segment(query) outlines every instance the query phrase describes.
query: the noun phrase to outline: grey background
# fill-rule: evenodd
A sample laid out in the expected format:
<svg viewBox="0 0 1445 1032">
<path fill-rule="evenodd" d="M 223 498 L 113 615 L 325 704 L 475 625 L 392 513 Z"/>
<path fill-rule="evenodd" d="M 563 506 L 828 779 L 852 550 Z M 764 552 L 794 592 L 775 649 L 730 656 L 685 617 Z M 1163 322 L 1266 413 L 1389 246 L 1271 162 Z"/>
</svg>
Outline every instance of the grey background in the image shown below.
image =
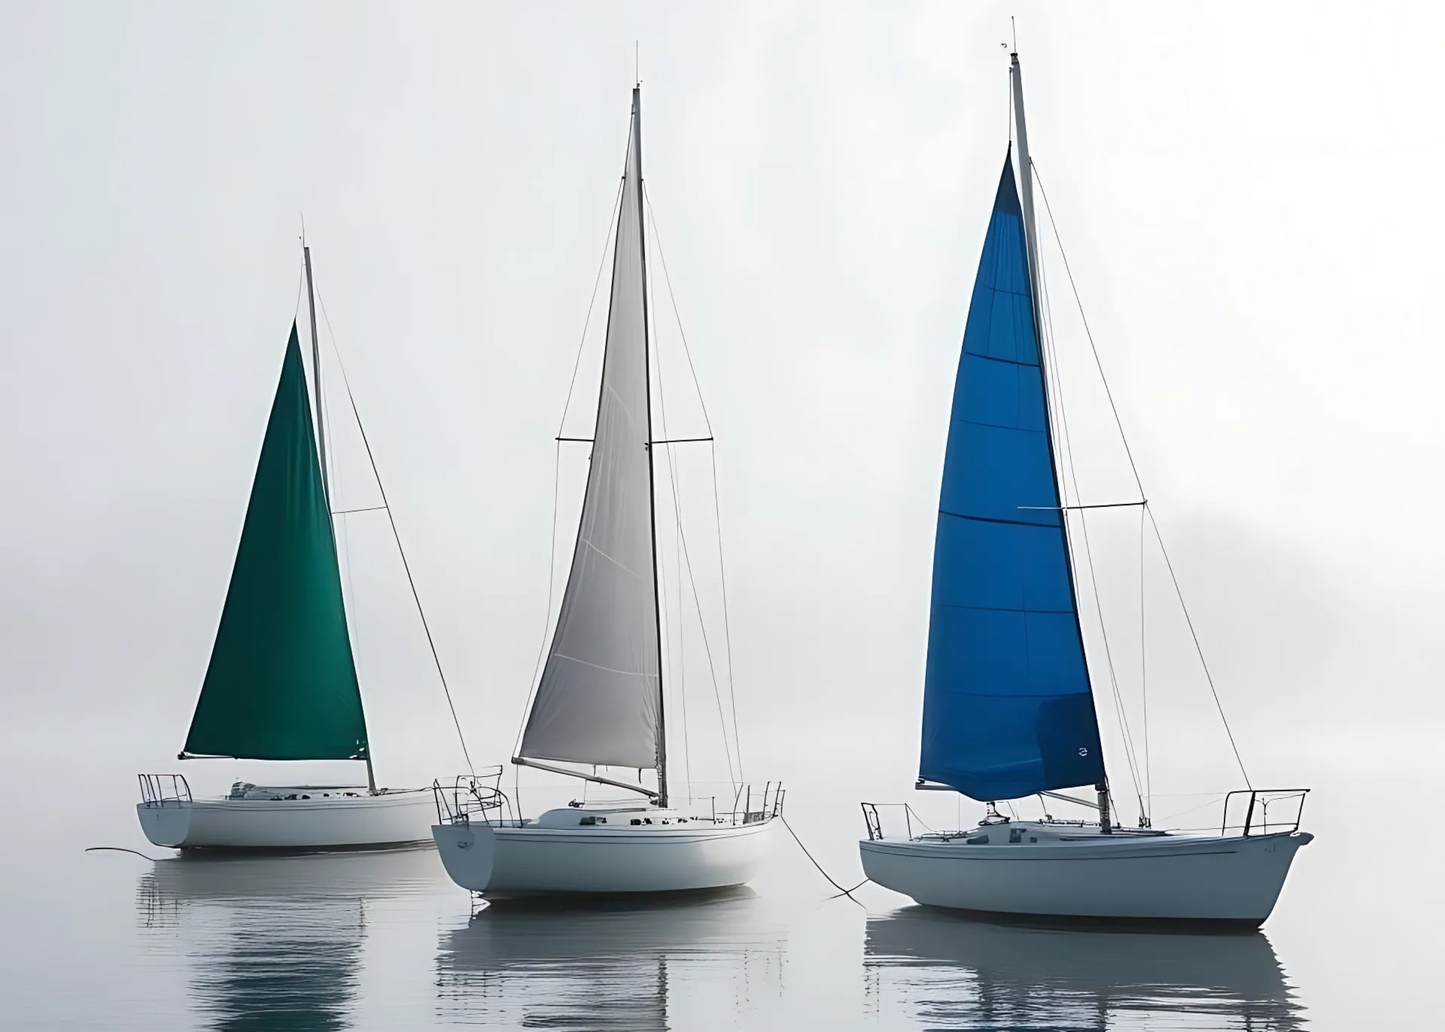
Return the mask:
<svg viewBox="0 0 1445 1032">
<path fill-rule="evenodd" d="M 679 306 L 715 431 L 743 755 L 750 778 L 908 786 L 916 759 L 934 516 L 953 374 L 974 268 L 1005 148 L 1008 14 L 1018 15 L 1034 150 L 1126 428 L 1250 770 L 1261 783 L 1305 781 L 1312 769 L 1430 752 L 1441 727 L 1440 353 L 1433 298 L 1440 275 L 1441 200 L 1429 177 L 1442 142 L 1435 109 L 1442 16 L 1430 7 L 909 5 L 144 5 L 6 4 L 0 36 L 0 392 L 0 541 L 0 734 L 41 744 L 107 781 L 174 764 L 208 654 L 297 289 L 302 211 L 322 290 L 477 762 L 509 757 L 547 615 L 549 547 L 565 570 L 585 456 L 563 452 L 558 533 L 551 535 L 555 435 L 622 162 L 637 40 L 644 91 L 645 172 Z M 380 778 L 390 784 L 425 781 L 462 763 L 384 524 L 348 523 L 353 620 Z M 1156 792 L 1208 791 L 1237 783 L 1205 686 L 1153 570 L 1150 708 Z M 1132 490 L 1056 252 L 1045 254 L 1085 500 L 1114 502 Z M 1117 603 L 1119 652 L 1137 657 L 1137 522 L 1095 522 L 1106 611 Z M 677 434 L 703 426 L 659 283 L 659 346 Z M 332 394 L 342 504 L 375 504 L 336 393 Z M 700 514 L 699 549 L 711 540 L 706 457 L 682 458 L 684 517 Z M 567 429 L 585 432 L 592 413 L 597 311 Z M 716 733 L 716 712 L 692 639 L 693 739 Z M 224 782 L 247 765 L 192 765 L 193 778 Z M 697 744 L 700 771 L 720 776 L 718 755 Z"/>
</svg>

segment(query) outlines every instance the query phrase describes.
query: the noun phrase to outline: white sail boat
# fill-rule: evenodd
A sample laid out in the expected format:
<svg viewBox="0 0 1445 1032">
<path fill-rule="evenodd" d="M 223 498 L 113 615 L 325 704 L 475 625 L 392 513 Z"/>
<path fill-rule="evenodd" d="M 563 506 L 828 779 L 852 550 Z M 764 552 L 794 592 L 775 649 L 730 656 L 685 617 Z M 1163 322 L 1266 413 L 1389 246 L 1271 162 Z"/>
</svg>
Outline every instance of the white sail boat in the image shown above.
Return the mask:
<svg viewBox="0 0 1445 1032">
<path fill-rule="evenodd" d="M 316 417 L 314 421 L 297 331 L 293 321 L 216 639 L 181 759 L 220 757 L 276 761 L 354 760 L 366 763 L 366 785 L 259 785 L 237 781 L 223 798 L 195 799 L 182 774 L 141 774 L 138 816 L 146 837 L 155 845 L 185 849 L 338 849 L 426 842 L 435 811 L 430 790 L 377 788 L 342 591 L 328 478 L 325 421 L 322 417 L 321 368 L 309 247 L 302 245 L 310 315 Z"/>
<path fill-rule="evenodd" d="M 436 790 L 445 818 L 432 830 L 447 871 L 458 884 L 472 891 L 508 895 L 566 893 L 649 893 L 720 888 L 748 882 L 763 857 L 782 798 L 781 787 L 769 783 L 760 794 L 740 786 L 726 814 L 675 807 L 669 785 L 653 468 L 656 444 L 652 431 L 647 284 L 641 164 L 640 88 L 633 88 L 629 139 L 616 228 L 606 341 L 590 467 L 575 549 L 556 624 L 514 763 L 636 793 L 646 802 L 604 807 L 575 804 L 526 819 L 515 815 L 495 780 L 490 787 L 468 776 L 450 790 Z M 638 770 L 638 782 L 597 773 L 600 766 Z M 643 770 L 656 770 L 656 788 L 640 783 Z"/>
<path fill-rule="evenodd" d="M 1257 928 L 1271 913 L 1296 851 L 1313 837 L 1297 829 L 1305 790 L 1247 790 L 1227 797 L 1219 834 L 1186 834 L 1115 825 L 1076 596 L 1068 510 L 1089 507 L 1061 504 L 1040 298 L 1040 275 L 1020 66 L 1015 52 L 1011 62 L 1013 116 L 1018 148 L 1006 159 L 971 301 L 955 390 L 937 528 L 918 787 L 952 790 L 989 804 L 989 817 L 976 829 L 914 835 L 910 819 L 901 837 L 885 836 L 875 804 L 863 804 L 869 837 L 859 845 L 868 878 L 926 904 L 984 913 L 1050 918 L 1137 919 Z M 1009 820 L 992 804 L 1035 795 L 1067 800 L 1097 809 L 1099 822 Z M 1094 785 L 1097 804 L 1059 793 L 1061 789 Z M 1228 824 L 1242 810 L 1242 824 Z"/>
</svg>

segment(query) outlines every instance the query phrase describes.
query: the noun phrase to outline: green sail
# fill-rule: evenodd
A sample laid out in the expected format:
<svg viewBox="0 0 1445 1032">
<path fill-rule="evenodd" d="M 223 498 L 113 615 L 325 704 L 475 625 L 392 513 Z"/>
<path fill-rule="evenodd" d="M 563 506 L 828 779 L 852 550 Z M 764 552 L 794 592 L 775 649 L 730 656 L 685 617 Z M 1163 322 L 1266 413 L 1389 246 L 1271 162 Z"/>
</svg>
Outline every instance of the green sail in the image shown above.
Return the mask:
<svg viewBox="0 0 1445 1032">
<path fill-rule="evenodd" d="M 319 466 L 308 392 L 296 328 L 293 323 L 279 383 L 262 448 L 235 563 L 211 658 L 185 746 L 185 754 L 277 760 L 362 759 L 367 755 L 367 732 L 346 620 L 331 518 Z"/>
</svg>

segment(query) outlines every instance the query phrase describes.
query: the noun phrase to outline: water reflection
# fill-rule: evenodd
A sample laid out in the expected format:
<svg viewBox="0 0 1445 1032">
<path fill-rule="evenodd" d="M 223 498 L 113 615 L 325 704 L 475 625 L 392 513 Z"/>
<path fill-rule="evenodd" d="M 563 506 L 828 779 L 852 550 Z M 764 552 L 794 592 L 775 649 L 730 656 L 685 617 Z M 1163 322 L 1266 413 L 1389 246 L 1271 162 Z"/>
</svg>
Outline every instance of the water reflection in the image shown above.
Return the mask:
<svg viewBox="0 0 1445 1032">
<path fill-rule="evenodd" d="M 156 934 L 181 931 L 190 972 L 190 998 L 210 1027 L 221 1030 L 331 1030 L 349 1027 L 367 928 L 366 902 L 427 890 L 435 883 L 439 865 L 432 850 L 253 858 L 180 858 L 158 862 L 137 883 L 137 910 L 143 925 Z"/>
<path fill-rule="evenodd" d="M 631 901 L 560 905 L 507 901 L 475 915 L 467 925 L 443 935 L 439 944 L 438 983 L 440 1018 L 505 1027 L 593 1030 L 624 1029 L 644 1032 L 693 1026 L 686 1015 L 693 1006 L 715 1015 L 720 1008 L 730 1013 L 748 1005 L 755 991 L 779 985 L 786 936 L 770 916 L 768 905 L 749 890 L 647 904 Z"/>
<path fill-rule="evenodd" d="M 1038 929 L 980 923 L 919 906 L 868 919 L 864 951 L 870 991 L 881 1011 L 902 1006 L 913 1020 L 957 1028 L 1039 1027 L 1098 1030 L 1144 1027 L 1238 1029 L 1254 1032 L 1289 1032 L 1305 1028 L 1305 1021 L 1268 939 L 1261 933 L 1216 936 Z"/>
</svg>

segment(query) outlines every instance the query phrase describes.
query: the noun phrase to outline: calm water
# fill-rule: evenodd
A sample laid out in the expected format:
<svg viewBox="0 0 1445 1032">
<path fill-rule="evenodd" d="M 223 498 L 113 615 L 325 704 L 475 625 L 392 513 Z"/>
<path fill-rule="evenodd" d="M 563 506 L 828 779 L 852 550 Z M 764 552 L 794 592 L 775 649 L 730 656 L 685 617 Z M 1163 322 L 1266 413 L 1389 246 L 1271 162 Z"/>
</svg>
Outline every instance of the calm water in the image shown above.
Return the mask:
<svg viewBox="0 0 1445 1032">
<path fill-rule="evenodd" d="M 1437 831 L 1415 829 L 1417 851 L 1389 848 L 1390 819 L 1369 816 L 1366 789 L 1345 779 L 1308 813 L 1319 840 L 1300 854 L 1279 910 L 1262 934 L 1229 937 L 1044 931 L 977 924 L 923 909 L 874 886 L 858 892 L 863 907 L 833 894 L 779 827 L 773 864 L 752 889 L 669 905 L 547 906 L 496 905 L 473 915 L 469 898 L 448 881 L 431 849 L 260 859 L 144 859 L 126 853 L 84 853 L 92 843 L 139 845 L 126 781 L 93 789 L 82 807 L 64 808 L 65 792 L 11 795 L 5 825 L 27 833 L 9 838 L 0 908 L 0 1025 L 15 1028 L 385 1029 L 431 1027 L 586 1029 L 878 1028 L 987 1029 L 1307 1029 L 1379 1026 L 1430 1027 L 1442 894 L 1431 871 L 1443 839 Z M 815 797 L 795 789 L 788 816 L 825 865 L 856 880 L 855 836 L 861 827 L 851 791 Z"/>
</svg>

